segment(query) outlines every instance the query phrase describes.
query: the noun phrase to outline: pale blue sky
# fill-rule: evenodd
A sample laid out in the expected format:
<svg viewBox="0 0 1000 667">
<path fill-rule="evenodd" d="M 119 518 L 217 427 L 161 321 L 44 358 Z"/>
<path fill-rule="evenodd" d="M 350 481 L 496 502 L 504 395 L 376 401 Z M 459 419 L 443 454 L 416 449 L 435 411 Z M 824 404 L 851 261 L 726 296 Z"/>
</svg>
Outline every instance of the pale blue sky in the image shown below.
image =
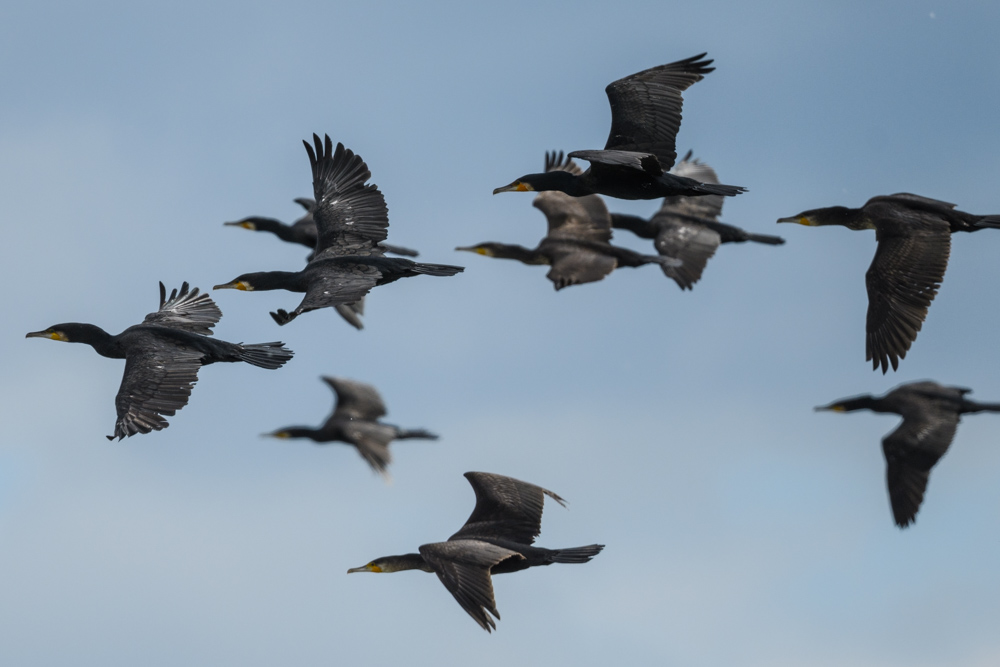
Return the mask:
<svg viewBox="0 0 1000 667">
<path fill-rule="evenodd" d="M 0 256 L 4 296 L 0 468 L 0 663 L 15 665 L 469 664 L 653 664 L 686 666 L 991 666 L 1000 662 L 1000 417 L 984 415 L 963 420 L 953 449 L 935 470 L 916 526 L 901 532 L 891 524 L 879 440 L 896 422 L 888 416 L 814 414 L 814 405 L 923 378 L 974 387 L 976 399 L 1000 401 L 999 233 L 954 237 L 951 266 L 919 338 L 897 373 L 875 374 L 864 361 L 865 272 L 874 251 L 873 234 L 773 224 L 776 218 L 830 204 L 859 205 L 872 195 L 909 191 L 954 202 L 974 213 L 999 213 L 1000 6 L 974 2 L 794 3 L 536 3 L 173 3 L 159 7 L 107 3 L 5 3 L 0 11 L 0 187 L 5 234 Z M 122 365 L 81 346 L 23 339 L 24 333 L 64 321 L 90 321 L 116 333 L 157 307 L 157 281 L 209 287 L 247 271 L 297 268 L 304 250 L 220 224 L 252 213 L 291 220 L 312 185 L 301 139 L 326 132 L 364 156 L 390 207 L 390 242 L 417 247 L 426 261 L 466 265 L 459 277 L 410 279 L 374 290 L 359 334 L 330 312 L 311 313 L 279 330 L 266 311 L 298 304 L 297 294 L 219 292 L 219 337 L 236 341 L 284 340 L 297 357 L 279 372 L 225 364 L 204 369 L 190 402 L 162 432 L 108 444 Z M 602 148 L 611 119 L 603 87 L 618 77 L 704 51 L 719 68 L 687 92 L 679 142 L 750 193 L 726 202 L 723 220 L 788 239 L 785 247 L 724 246 L 692 293 L 682 293 L 654 267 L 619 271 L 600 283 L 554 292 L 541 269 L 452 251 L 486 239 L 533 245 L 545 228 L 528 195 L 489 193 L 541 165 L 545 150 Z M 546 511 L 539 545 L 553 547 L 605 543 L 607 550 L 588 565 L 541 568 L 494 580 L 501 621 L 492 637 L 479 629 L 431 574 L 345 575 L 347 568 L 446 538 L 464 522 L 474 503 L 467 469 L 507 474 L 551 488 L 571 503 Z M 332 404 L 322 374 L 346 376 L 378 385 L 394 423 L 437 431 L 441 441 L 397 443 L 388 487 L 347 447 L 260 439 L 257 434 L 294 423 L 320 423 Z M 608 201 L 610 209 L 649 215 L 657 203 Z M 649 245 L 622 232 L 615 241 L 642 250 Z"/>
</svg>

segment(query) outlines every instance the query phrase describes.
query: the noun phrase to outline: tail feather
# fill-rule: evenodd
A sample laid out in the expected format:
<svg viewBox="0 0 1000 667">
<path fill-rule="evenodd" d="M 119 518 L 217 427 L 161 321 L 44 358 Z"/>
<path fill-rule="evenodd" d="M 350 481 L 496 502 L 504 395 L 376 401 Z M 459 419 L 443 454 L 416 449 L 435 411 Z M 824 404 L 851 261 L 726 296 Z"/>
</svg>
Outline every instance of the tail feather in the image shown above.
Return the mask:
<svg viewBox="0 0 1000 667">
<path fill-rule="evenodd" d="M 449 265 L 421 263 L 414 263 L 411 267 L 412 273 L 436 276 L 451 276 L 464 271 L 464 267 Z"/>
<path fill-rule="evenodd" d="M 241 360 L 256 366 L 267 369 L 278 369 L 293 357 L 293 352 L 285 347 L 282 342 L 270 342 L 261 344 L 240 345 L 238 354 Z"/>
<path fill-rule="evenodd" d="M 1000 215 L 990 215 L 986 216 L 982 216 L 980 220 L 977 220 L 976 227 L 985 227 L 1000 228 Z"/>
<path fill-rule="evenodd" d="M 602 551 L 605 545 L 594 544 L 582 547 L 555 550 L 552 556 L 552 562 L 557 563 L 572 563 L 576 564 L 589 562 L 594 557 Z"/>
<path fill-rule="evenodd" d="M 700 183 L 698 189 L 704 194 L 710 194 L 726 196 L 735 196 L 743 193 L 747 191 L 745 187 L 720 184 Z"/>
<path fill-rule="evenodd" d="M 439 436 L 438 435 L 423 429 L 399 429 L 395 439 L 426 439 L 437 440 Z"/>
<path fill-rule="evenodd" d="M 964 398 L 962 401 L 961 411 L 964 415 L 966 413 L 985 412 L 1000 412 L 1000 403 L 981 403 L 973 401 Z"/>
<path fill-rule="evenodd" d="M 783 238 L 776 236 L 761 234 L 748 233 L 747 240 L 759 243 L 774 245 L 781 245 L 785 243 Z"/>
</svg>

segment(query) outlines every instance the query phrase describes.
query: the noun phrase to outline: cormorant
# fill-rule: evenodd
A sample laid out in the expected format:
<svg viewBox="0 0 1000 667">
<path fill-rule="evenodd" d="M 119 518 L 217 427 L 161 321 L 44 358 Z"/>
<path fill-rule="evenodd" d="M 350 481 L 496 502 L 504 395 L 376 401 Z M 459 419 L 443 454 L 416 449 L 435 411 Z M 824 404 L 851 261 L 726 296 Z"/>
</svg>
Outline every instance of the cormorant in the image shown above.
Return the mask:
<svg viewBox="0 0 1000 667">
<path fill-rule="evenodd" d="M 228 283 L 216 285 L 214 289 L 237 289 L 246 291 L 283 290 L 306 293 L 300 305 L 290 312 L 280 309 L 270 314 L 279 325 L 284 325 L 302 313 L 321 308 L 359 302 L 373 287 L 406 277 L 420 275 L 450 276 L 463 271 L 464 267 L 421 263 L 401 258 L 386 258 L 377 243 L 386 238 L 389 223 L 384 197 L 375 185 L 364 185 L 371 174 L 361 157 L 339 143 L 334 153 L 329 135 L 323 143 L 314 133 L 315 152 L 309 143 L 304 141 L 311 163 L 317 205 L 313 213 L 318 228 L 318 238 L 314 256 L 302 271 L 275 271 L 244 274 Z"/>
<path fill-rule="evenodd" d="M 837 206 L 805 211 L 795 216 L 780 218 L 777 222 L 793 222 L 808 226 L 841 225 L 853 230 L 875 229 L 877 250 L 865 277 L 869 299 L 866 327 L 866 358 L 886 373 L 890 364 L 895 371 L 915 339 L 945 273 L 950 251 L 950 233 L 973 232 L 983 228 L 976 225 L 985 222 L 1000 222 L 1000 216 L 980 216 L 956 210 L 956 205 L 908 193 L 872 197 L 860 209 Z"/>
<path fill-rule="evenodd" d="M 572 285 L 600 281 L 618 267 L 636 267 L 652 263 L 660 264 L 665 269 L 680 266 L 681 262 L 673 258 L 643 255 L 628 249 L 611 245 L 611 217 L 601 197 L 597 195 L 573 197 L 558 191 L 544 191 L 535 196 L 533 205 L 546 215 L 549 231 L 536 248 L 531 249 L 518 245 L 489 242 L 455 249 L 499 258 L 514 259 L 529 265 L 549 265 L 548 279 L 553 282 L 556 290 Z M 561 153 L 546 153 L 546 172 L 581 173 L 579 166 Z"/>
<path fill-rule="evenodd" d="M 750 233 L 738 227 L 718 222 L 724 200 L 719 194 L 695 197 L 673 196 L 664 198 L 660 210 L 649 220 L 629 214 L 611 213 L 611 227 L 626 229 L 643 238 L 654 239 L 655 247 L 660 254 L 681 259 L 684 265 L 678 267 L 662 266 L 663 272 L 677 283 L 680 288 L 690 290 L 700 278 L 707 262 L 714 254 L 719 245 L 725 243 L 741 243 L 750 241 L 772 245 L 784 244 L 784 239 L 776 236 Z M 687 177 L 709 184 L 718 183 L 717 175 L 710 166 L 692 158 L 691 150 L 670 172 L 676 175 Z"/>
<path fill-rule="evenodd" d="M 89 344 L 103 357 L 126 359 L 123 379 L 115 401 L 117 413 L 114 435 L 106 437 L 110 440 L 163 429 L 169 425 L 164 416 L 172 416 L 187 403 L 200 367 L 217 362 L 245 362 L 267 369 L 278 369 L 294 355 L 279 342 L 256 344 L 235 344 L 212 338 L 212 329 L 222 316 L 221 311 L 207 294 L 199 294 L 198 287 L 190 291 L 186 281 L 179 290 L 173 289 L 168 300 L 163 282 L 160 282 L 160 308 L 145 317 L 142 323 L 130 327 L 117 335 L 111 335 L 95 325 L 82 323 L 66 323 L 54 325 L 42 331 L 27 333 L 26 338 L 34 337 Z"/>
<path fill-rule="evenodd" d="M 439 436 L 422 429 L 403 429 L 393 425 L 377 422 L 378 418 L 384 416 L 387 410 L 379 394 L 373 386 L 345 379 L 323 376 L 322 380 L 327 383 L 336 395 L 335 409 L 324 424 L 318 428 L 296 426 L 283 428 L 265 435 L 278 438 L 307 438 L 319 443 L 338 441 L 353 445 L 376 472 L 386 476 L 391 457 L 388 446 L 395 439 L 427 439 L 436 440 Z"/>
<path fill-rule="evenodd" d="M 586 563 L 605 547 L 597 544 L 582 547 L 554 550 L 531 546 L 540 531 L 544 497 L 548 496 L 563 506 L 565 501 L 552 492 L 530 483 L 492 473 L 469 472 L 465 473 L 476 494 L 476 506 L 463 527 L 445 542 L 425 544 L 419 547 L 419 553 L 379 558 L 347 572 L 393 572 L 415 569 L 436 573 L 441 581 L 462 607 L 487 632 L 497 628 L 493 617 L 500 619 L 494 599 L 491 574 L 514 572 L 531 567 L 559 563 Z"/>
<path fill-rule="evenodd" d="M 698 196 L 711 194 L 734 196 L 747 190 L 743 187 L 701 183 L 693 179 L 668 173 L 676 159 L 675 139 L 681 123 L 682 92 L 714 69 L 703 53 L 694 57 L 645 70 L 611 83 L 606 89 L 612 111 L 612 127 L 604 150 L 586 150 L 570 152 L 568 156 L 590 161 L 591 167 L 581 174 L 558 171 L 525 175 L 508 185 L 494 190 L 494 194 L 509 191 L 537 191 L 558 190 L 573 196 L 598 194 L 625 199 L 652 199 L 676 195 Z"/>
<path fill-rule="evenodd" d="M 257 216 L 250 216 L 237 221 L 225 222 L 224 226 L 236 226 L 253 231 L 270 232 L 282 240 L 291 243 L 296 243 L 307 247 L 311 250 L 315 249 L 317 238 L 316 227 L 312 212 L 315 205 L 315 200 L 308 198 L 297 198 L 293 200 L 305 209 L 307 213 L 289 225 L 273 218 Z M 419 256 L 419 252 L 412 249 L 380 242 L 378 245 L 386 252 L 403 256 L 414 257 Z"/>
<path fill-rule="evenodd" d="M 881 397 L 865 395 L 840 400 L 815 409 L 839 412 L 847 412 L 865 409 L 881 413 L 894 413 L 903 417 L 902 423 L 882 440 L 882 446 L 887 465 L 887 485 L 894 518 L 896 525 L 903 528 L 914 522 L 924 496 L 930 471 L 948 449 L 954 437 L 961 415 L 983 411 L 1000 412 L 1000 403 L 977 403 L 964 397 L 972 390 L 965 388 L 944 386 L 932 381 L 921 381 L 900 385 Z"/>
</svg>

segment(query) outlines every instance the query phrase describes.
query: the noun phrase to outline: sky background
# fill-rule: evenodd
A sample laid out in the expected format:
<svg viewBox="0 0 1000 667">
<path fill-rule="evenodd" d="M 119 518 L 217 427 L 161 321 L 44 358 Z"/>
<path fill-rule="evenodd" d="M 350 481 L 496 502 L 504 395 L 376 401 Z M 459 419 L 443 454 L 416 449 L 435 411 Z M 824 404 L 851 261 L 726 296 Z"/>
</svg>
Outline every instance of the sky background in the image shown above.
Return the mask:
<svg viewBox="0 0 1000 667">
<path fill-rule="evenodd" d="M 815 405 L 924 378 L 975 388 L 974 399 L 1000 401 L 1000 232 L 955 236 L 946 279 L 913 348 L 896 373 L 875 374 L 864 360 L 865 272 L 875 248 L 872 233 L 773 223 L 807 208 L 861 204 L 871 196 L 906 191 L 957 203 L 970 213 L 1000 213 L 1000 5 L 985 2 L 771 3 L 718 2 L 440 3 L 290 3 L 3 3 L 0 7 L 0 280 L 4 284 L 0 389 L 0 661 L 6 665 L 375 665 L 644 664 L 691 666 L 993 666 L 1000 662 L 1000 417 L 982 414 L 963 421 L 952 450 L 935 469 L 916 525 L 902 532 L 891 523 L 879 441 L 897 423 L 893 416 L 815 414 Z M 164 431 L 109 444 L 122 365 L 83 347 L 23 338 L 60 321 L 87 321 L 117 333 L 157 307 L 157 281 L 208 288 L 247 271 L 299 268 L 306 250 L 221 224 L 255 213 L 291 221 L 300 214 L 292 198 L 312 195 L 309 163 L 300 141 L 326 132 L 364 157 L 390 208 L 390 242 L 420 248 L 422 260 L 467 266 L 454 278 L 417 277 L 373 290 L 360 333 L 329 311 L 311 313 L 279 330 L 266 312 L 297 305 L 299 294 L 220 291 L 218 337 L 238 342 L 285 341 L 297 356 L 279 372 L 232 363 L 204 368 L 190 401 Z M 619 270 L 602 282 L 554 292 L 543 269 L 453 251 L 455 246 L 491 240 L 534 245 L 545 226 L 529 195 L 491 195 L 492 189 L 542 167 L 544 151 L 602 148 L 611 118 L 603 88 L 616 78 L 707 51 L 718 69 L 687 91 L 677 152 L 692 148 L 728 182 L 750 190 L 726 202 L 722 220 L 788 239 L 785 246 L 722 246 L 692 293 L 683 293 L 655 267 Z M 465 470 L 503 473 L 550 488 L 570 501 L 568 510 L 549 504 L 538 545 L 608 545 L 589 565 L 539 568 L 494 580 L 501 620 L 492 636 L 479 629 L 432 574 L 344 575 L 348 568 L 446 538 L 462 525 L 474 505 Z M 332 405 L 322 374 L 371 382 L 382 392 L 392 423 L 439 432 L 439 442 L 397 442 L 388 486 L 349 447 L 259 438 L 279 426 L 322 423 Z M 659 202 L 607 201 L 612 210 L 650 216 Z M 652 246 L 622 231 L 614 241 L 649 253 Z"/>
</svg>

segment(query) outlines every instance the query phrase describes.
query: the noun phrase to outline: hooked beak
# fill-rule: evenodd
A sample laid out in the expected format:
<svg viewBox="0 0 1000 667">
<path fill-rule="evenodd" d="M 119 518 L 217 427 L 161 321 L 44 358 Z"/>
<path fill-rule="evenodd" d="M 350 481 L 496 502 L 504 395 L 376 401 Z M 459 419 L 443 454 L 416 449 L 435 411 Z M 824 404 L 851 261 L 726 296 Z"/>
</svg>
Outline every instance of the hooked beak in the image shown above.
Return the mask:
<svg viewBox="0 0 1000 667">
<path fill-rule="evenodd" d="M 817 226 L 817 224 L 807 217 L 803 216 L 792 216 L 788 217 L 777 219 L 777 223 L 797 223 L 806 226 Z"/>
<path fill-rule="evenodd" d="M 502 192 L 518 192 L 533 191 L 533 188 L 529 184 L 519 181 L 515 181 L 508 185 L 494 189 L 493 194 L 495 195 Z"/>
<path fill-rule="evenodd" d="M 839 404 L 833 404 L 825 406 L 816 406 L 813 411 L 826 411 L 841 412 L 845 412 L 845 409 Z"/>
<path fill-rule="evenodd" d="M 348 569 L 347 573 L 370 572 L 379 572 L 380 570 L 374 568 L 369 565 L 359 567 L 355 568 Z"/>
<path fill-rule="evenodd" d="M 25 338 L 46 338 L 66 342 L 67 340 L 65 336 L 61 333 L 49 330 L 44 330 L 42 331 L 30 332 L 26 334 Z"/>
<path fill-rule="evenodd" d="M 241 221 L 234 221 L 230 222 L 224 222 L 224 226 L 236 226 L 241 227 L 245 229 L 251 230 L 255 230 L 256 228 L 255 224 L 251 222 Z"/>
<path fill-rule="evenodd" d="M 243 291 L 252 291 L 252 287 L 244 281 L 235 281 L 225 284 L 215 285 L 212 289 L 235 289 Z"/>
</svg>

